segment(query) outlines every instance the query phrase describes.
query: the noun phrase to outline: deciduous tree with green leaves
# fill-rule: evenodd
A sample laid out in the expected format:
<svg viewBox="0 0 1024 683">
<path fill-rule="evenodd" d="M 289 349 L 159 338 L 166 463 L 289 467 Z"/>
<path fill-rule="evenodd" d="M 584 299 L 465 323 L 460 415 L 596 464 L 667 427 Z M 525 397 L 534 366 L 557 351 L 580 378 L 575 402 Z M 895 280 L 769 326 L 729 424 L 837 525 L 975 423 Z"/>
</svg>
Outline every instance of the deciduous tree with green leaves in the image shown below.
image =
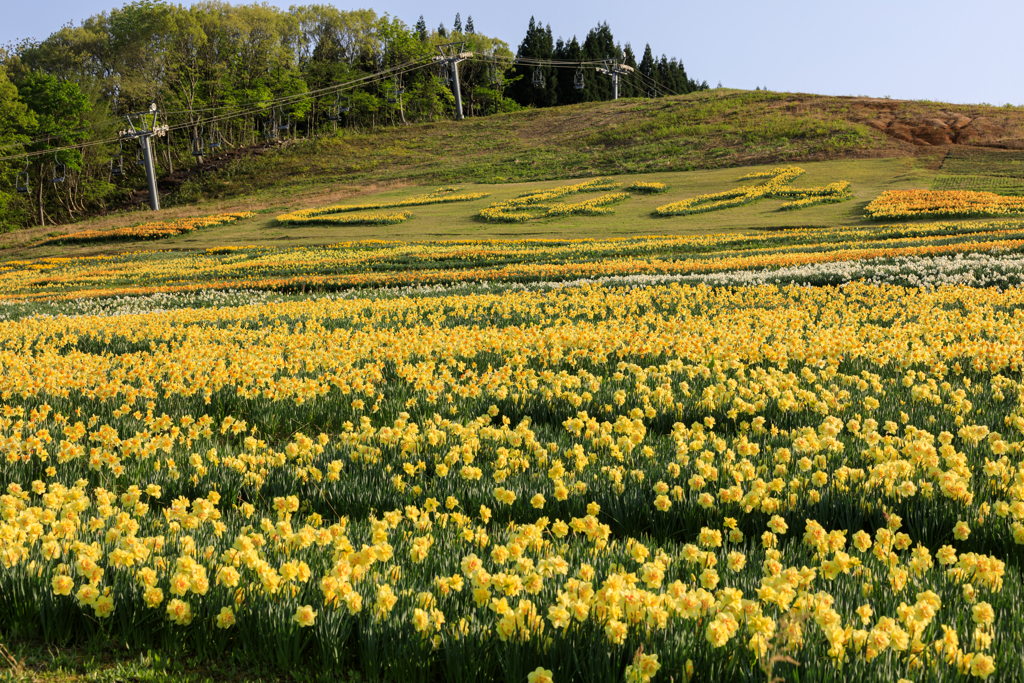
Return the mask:
<svg viewBox="0 0 1024 683">
<path fill-rule="evenodd" d="M 69 81 L 62 81 L 55 76 L 34 71 L 17 84 L 19 97 L 35 115 L 35 125 L 27 131 L 35 140 L 26 146 L 27 151 L 39 152 L 73 145 L 86 139 L 87 133 L 82 128 L 84 116 L 92 106 L 77 84 Z M 62 163 L 68 172 L 80 171 L 82 167 L 82 154 L 78 149 L 55 151 L 53 156 L 46 154 L 30 157 L 30 167 L 37 182 L 33 192 L 36 214 L 39 225 L 46 225 L 47 199 L 51 194 L 61 191 L 56 186 L 47 191 L 47 185 L 57 185 L 46 181 L 53 179 L 54 166 Z"/>
</svg>

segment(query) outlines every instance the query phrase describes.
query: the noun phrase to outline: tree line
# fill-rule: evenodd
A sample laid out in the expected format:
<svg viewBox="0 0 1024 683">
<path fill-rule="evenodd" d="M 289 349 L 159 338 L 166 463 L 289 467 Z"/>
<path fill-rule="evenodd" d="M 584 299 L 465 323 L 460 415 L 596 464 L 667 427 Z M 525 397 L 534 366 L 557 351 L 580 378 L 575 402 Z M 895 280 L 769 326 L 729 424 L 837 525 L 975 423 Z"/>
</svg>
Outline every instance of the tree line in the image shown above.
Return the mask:
<svg viewBox="0 0 1024 683">
<path fill-rule="evenodd" d="M 515 55 L 507 43 L 477 31 L 470 15 L 464 23 L 458 13 L 451 27 L 428 28 L 422 16 L 412 27 L 398 19 L 369 10 L 344 11 L 328 5 L 293 6 L 286 11 L 262 4 L 233 5 L 217 0 L 207 0 L 186 8 L 155 0 L 139 0 L 83 20 L 79 26 L 66 25 L 43 40 L 27 39 L 0 49 L 0 157 L 36 152 L 32 157 L 0 161 L 0 228 L 5 229 L 65 222 L 121 204 L 132 190 L 145 187 L 138 142 L 117 137 L 129 125 L 125 115 L 146 111 L 155 102 L 160 123 L 170 125 L 169 133 L 154 139 L 158 175 L 165 176 L 207 162 L 210 153 L 297 138 L 452 118 L 455 101 L 445 65 L 433 61 L 441 44 L 455 43 L 476 56 L 458 65 L 465 116 L 482 116 L 529 107 L 611 99 L 610 79 L 591 75 L 582 89 L 573 87 L 574 69 L 541 68 L 549 77 L 542 88 L 533 86 L 534 68 L 514 60 L 581 61 L 611 58 L 637 68 L 638 77 L 624 79 L 619 96 L 642 96 L 652 88 L 681 94 L 705 86 L 691 81 L 677 60 L 653 59 L 649 45 L 638 65 L 629 46 L 618 47 L 607 24 L 599 24 L 584 41 L 552 42 L 550 26 L 542 28 L 532 19 L 526 36 Z"/>
<path fill-rule="evenodd" d="M 672 94 L 683 94 L 709 88 L 706 81 L 699 83 L 688 76 L 682 63 L 663 54 L 657 59 L 648 43 L 638 64 L 631 44 L 621 45 L 615 41 L 609 25 L 603 22 L 589 31 L 582 44 L 574 37 L 567 41 L 560 37 L 555 41 L 550 24 L 545 26 L 531 17 L 527 32 L 517 50 L 517 57 L 550 64 L 546 65 L 520 64 L 515 67 L 516 79 L 508 93 L 519 105 L 544 107 L 612 99 L 612 78 L 598 74 L 592 67 L 572 69 L 571 64 L 607 60 L 631 67 L 634 71 L 632 75 L 619 79 L 619 97 L 637 97 Z"/>
</svg>

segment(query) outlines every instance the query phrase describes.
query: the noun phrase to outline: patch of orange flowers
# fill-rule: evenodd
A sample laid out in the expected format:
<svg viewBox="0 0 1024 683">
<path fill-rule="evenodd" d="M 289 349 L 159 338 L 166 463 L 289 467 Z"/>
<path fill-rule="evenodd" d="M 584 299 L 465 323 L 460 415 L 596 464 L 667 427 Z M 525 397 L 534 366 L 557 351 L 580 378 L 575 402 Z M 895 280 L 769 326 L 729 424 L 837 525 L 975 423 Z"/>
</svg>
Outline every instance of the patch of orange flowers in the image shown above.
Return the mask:
<svg viewBox="0 0 1024 683">
<path fill-rule="evenodd" d="M 1009 216 L 1024 215 L 1024 198 L 1002 196 L 989 192 L 954 190 L 943 191 L 921 190 L 890 190 L 884 192 L 869 204 L 865 210 L 868 217 L 874 219 L 891 219 L 925 217 L 932 218 L 960 218 Z"/>
<path fill-rule="evenodd" d="M 219 214 L 195 218 L 187 218 L 168 221 L 151 221 L 141 225 L 110 230 L 85 230 L 52 237 L 39 242 L 38 245 L 53 243 L 57 244 L 159 239 L 186 233 L 207 227 L 229 223 L 256 215 L 250 212 L 238 212 Z"/>
</svg>

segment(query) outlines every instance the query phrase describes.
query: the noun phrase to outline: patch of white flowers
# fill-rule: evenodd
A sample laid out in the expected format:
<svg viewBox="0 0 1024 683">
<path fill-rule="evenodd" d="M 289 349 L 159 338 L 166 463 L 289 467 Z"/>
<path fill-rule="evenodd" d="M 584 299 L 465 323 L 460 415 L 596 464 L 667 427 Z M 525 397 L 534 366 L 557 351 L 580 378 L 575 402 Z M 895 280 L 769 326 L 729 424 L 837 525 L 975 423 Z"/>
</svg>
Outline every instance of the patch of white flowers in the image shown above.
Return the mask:
<svg viewBox="0 0 1024 683">
<path fill-rule="evenodd" d="M 29 317 L 76 316 L 112 316 L 131 315 L 194 308 L 224 308 L 279 301 L 288 298 L 278 293 L 258 290 L 203 290 L 175 293 L 155 293 L 146 295 L 75 299 L 56 301 L 34 301 L 0 300 L 0 320 L 16 320 Z"/>
</svg>

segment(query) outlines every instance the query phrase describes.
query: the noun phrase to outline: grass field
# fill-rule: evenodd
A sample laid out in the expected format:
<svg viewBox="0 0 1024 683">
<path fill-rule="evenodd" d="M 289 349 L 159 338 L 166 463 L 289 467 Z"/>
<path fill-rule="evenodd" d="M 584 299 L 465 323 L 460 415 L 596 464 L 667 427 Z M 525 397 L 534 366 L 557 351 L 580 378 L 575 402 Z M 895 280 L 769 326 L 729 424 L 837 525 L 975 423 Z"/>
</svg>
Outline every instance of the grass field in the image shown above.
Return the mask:
<svg viewBox="0 0 1024 683">
<path fill-rule="evenodd" d="M 802 163 L 807 172 L 793 186 L 806 187 L 844 180 L 851 182 L 853 199 L 841 204 L 817 206 L 797 211 L 778 211 L 781 201 L 769 200 L 724 211 L 686 217 L 656 218 L 650 215 L 657 206 L 693 196 L 731 189 L 753 181 L 738 181 L 746 173 L 773 168 L 769 166 L 615 176 L 624 186 L 636 180 L 663 182 L 669 186 L 668 192 L 651 195 L 635 194 L 629 200 L 616 206 L 614 215 L 598 217 L 572 217 L 538 220 L 523 224 L 492 224 L 476 217 L 482 207 L 529 192 L 569 184 L 565 181 L 499 184 L 459 183 L 465 192 L 485 192 L 491 196 L 478 201 L 448 205 L 413 207 L 414 219 L 395 226 L 288 226 L 276 224 L 275 216 L 297 210 L 333 204 L 397 201 L 437 188 L 409 185 L 394 189 L 372 187 L 360 192 L 325 194 L 322 189 L 297 191 L 290 196 L 209 204 L 210 209 L 257 212 L 256 217 L 155 242 L 146 241 L 111 244 L 31 247 L 30 234 L 0 235 L 0 245 L 8 247 L 4 258 L 27 258 L 108 253 L 124 250 L 184 249 L 197 250 L 237 244 L 280 247 L 320 245 L 364 239 L 415 240 L 550 238 L 569 237 L 608 237 L 647 234 L 663 235 L 739 231 L 757 228 L 828 227 L 863 224 L 863 208 L 883 190 L 925 188 L 932 184 L 934 159 L 915 157 Z M 167 218 L 202 214 L 203 207 L 165 211 Z M 108 224 L 124 227 L 151 217 L 139 214 Z M 76 231 L 95 224 L 88 222 L 74 226 Z"/>
<path fill-rule="evenodd" d="M 1024 196 L 1024 153 L 1018 152 L 990 151 L 953 149 L 948 153 L 933 180 L 930 189 L 937 190 L 961 190 L 986 191 L 1005 196 Z"/>
</svg>

